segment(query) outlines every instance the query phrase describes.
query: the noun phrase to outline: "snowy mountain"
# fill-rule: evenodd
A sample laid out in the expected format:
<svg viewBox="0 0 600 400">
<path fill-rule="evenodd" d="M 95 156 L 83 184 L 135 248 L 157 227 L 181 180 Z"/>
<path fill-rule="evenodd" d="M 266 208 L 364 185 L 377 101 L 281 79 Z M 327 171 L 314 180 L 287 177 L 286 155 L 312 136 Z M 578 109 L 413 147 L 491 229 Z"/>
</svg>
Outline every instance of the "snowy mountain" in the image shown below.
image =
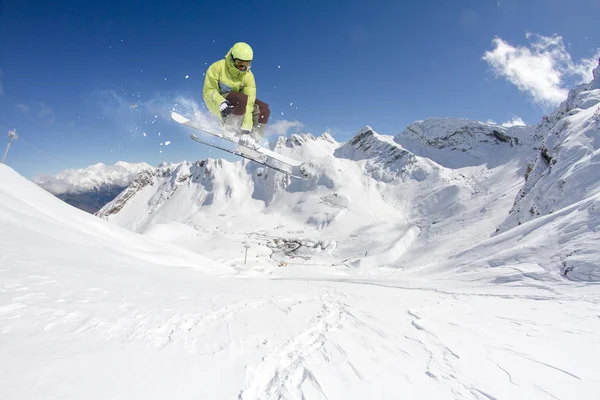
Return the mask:
<svg viewBox="0 0 600 400">
<path fill-rule="evenodd" d="M 35 177 L 32 181 L 64 201 L 73 206 L 93 214 L 114 198 L 132 183 L 137 175 L 141 172 L 153 169 L 150 165 L 143 163 L 132 164 L 124 162 L 118 162 L 110 167 L 100 163 L 81 169 L 66 170 L 58 174 Z"/>
<path fill-rule="evenodd" d="M 537 126 L 504 126 L 462 119 L 434 118 L 415 122 L 394 137 L 377 134 L 369 127 L 362 128 L 348 143 L 337 143 L 328 133 L 317 138 L 307 133 L 279 139 L 272 148 L 288 156 L 305 159 L 314 178 L 307 181 L 295 180 L 245 161 L 230 162 L 210 159 L 197 162 L 163 166 L 142 176 L 127 190 L 99 211 L 98 215 L 128 229 L 168 239 L 159 232 L 176 223 L 183 236 L 201 236 L 189 242 L 192 247 L 204 241 L 202 235 L 225 235 L 234 243 L 240 243 L 260 229 L 265 248 L 278 249 L 281 243 L 299 243 L 304 252 L 302 262 L 309 263 L 326 246 L 328 259 L 334 264 L 438 271 L 451 264 L 456 268 L 479 268 L 489 265 L 507 265 L 536 251 L 542 252 L 547 260 L 535 266 L 536 274 L 583 280 L 600 280 L 599 269 L 600 253 L 592 243 L 599 238 L 595 230 L 595 198 L 600 192 L 594 158 L 598 124 L 594 116 L 600 101 L 596 82 L 574 88 L 566 102 Z M 571 238 L 545 232 L 557 223 L 566 224 L 575 232 Z M 479 245 L 493 240 L 498 251 L 473 260 L 473 253 L 482 256 Z M 520 228 L 526 222 L 564 209 L 552 218 Z M 273 256 L 285 264 L 296 262 L 295 254 Z M 539 242 L 539 232 L 543 232 L 551 247 Z M 575 203 L 587 211 L 568 211 Z M 524 255 L 515 240 L 527 245 Z M 256 222 L 257 213 L 261 214 L 261 224 Z"/>
<path fill-rule="evenodd" d="M 598 244 L 600 227 L 600 135 L 600 122 L 594 115 L 600 111 L 600 65 L 595 72 L 596 79 L 588 84 L 580 85 L 570 92 L 567 100 L 561 104 L 555 112 L 545 118 L 537 128 L 536 135 L 543 138 L 527 165 L 525 185 L 521 188 L 509 217 L 499 228 L 499 232 L 510 232 L 510 229 L 529 221 L 547 231 L 546 247 L 551 248 L 548 264 L 559 265 L 564 276 L 574 279 L 592 281 L 600 281 L 600 261 Z"/>
<path fill-rule="evenodd" d="M 502 228 L 509 228 L 526 221 L 551 213 L 600 194 L 600 163 L 600 137 L 599 122 L 594 116 L 600 109 L 600 66 L 597 69 L 599 77 L 589 84 L 580 85 L 569 93 L 568 99 L 560 105 L 556 111 L 543 119 L 542 123 L 537 128 L 537 135 L 543 139 L 530 161 L 526 173 L 527 180 L 518 197 L 510 218 Z"/>
<path fill-rule="evenodd" d="M 489 168 L 505 162 L 511 158 L 516 158 L 514 153 L 523 149 L 529 150 L 534 144 L 539 143 L 540 139 L 536 134 L 534 126 L 517 126 L 507 127 L 476 121 L 454 118 L 431 118 L 424 121 L 418 121 L 411 124 L 402 132 L 396 136 L 395 140 L 405 148 L 418 155 L 429 158 L 447 167 L 454 168 L 460 168 L 465 166 L 487 164 Z M 508 147 L 501 144 L 507 145 L 515 151 L 506 151 Z M 499 147 L 505 150 L 498 152 Z"/>
<path fill-rule="evenodd" d="M 286 264 L 299 262 L 297 254 L 302 253 L 301 263 L 322 262 L 322 252 L 331 263 L 367 267 L 407 268 L 421 265 L 439 253 L 439 257 L 448 257 L 448 247 L 438 244 L 469 241 L 473 243 L 491 236 L 510 208 L 523 180 L 522 174 L 516 171 L 525 169 L 514 148 L 522 147 L 523 153 L 531 148 L 516 139 L 485 138 L 490 153 L 504 156 L 502 167 L 490 168 L 484 164 L 455 169 L 446 167 L 407 150 L 390 136 L 379 135 L 367 126 L 347 143 L 338 143 L 328 134 L 316 138 L 310 134 L 294 135 L 287 139 L 280 138 L 273 147 L 276 151 L 308 161 L 313 178 L 307 181 L 295 180 L 245 161 L 230 162 L 210 159 L 197 162 L 163 166 L 140 176 L 128 189 L 98 212 L 99 216 L 126 228 L 155 237 L 181 242 L 181 236 L 191 236 L 184 240 L 193 249 L 205 240 L 204 248 L 210 248 L 211 234 L 229 238 L 234 246 L 260 230 L 265 248 L 274 250 L 274 260 Z M 170 238 L 160 232 L 177 224 L 180 235 Z M 458 152 L 465 165 L 473 164 L 472 156 Z M 292 253 L 286 250 L 287 243 L 297 243 L 300 247 Z M 490 182 L 500 180 L 494 189 Z M 506 128 L 496 127 L 499 131 L 506 132 Z"/>
<path fill-rule="evenodd" d="M 355 399 L 408 397 L 412 399 L 597 398 L 600 394 L 595 365 L 600 353 L 595 333 L 600 329 L 598 289 L 594 286 L 552 279 L 535 269 L 547 260 L 541 251 L 529 263 L 516 262 L 458 271 L 447 265 L 437 273 L 393 268 L 368 268 L 394 258 L 394 251 L 382 252 L 375 248 L 392 242 L 397 253 L 410 245 L 409 238 L 394 242 L 402 233 L 401 215 L 378 194 L 377 183 L 358 173 L 370 159 L 348 160 L 329 157 L 320 171 L 327 176 L 337 171 L 350 179 L 347 187 L 335 180 L 336 196 L 320 185 L 312 190 L 323 194 L 315 205 L 303 194 L 287 209 L 308 212 L 317 206 L 339 224 L 350 213 L 348 224 L 363 226 L 341 241 L 308 240 L 317 232 L 269 210 L 260 199 L 250 205 L 257 207 L 252 219 L 244 220 L 249 204 L 232 216 L 215 213 L 229 208 L 227 203 L 251 196 L 251 187 L 224 189 L 227 178 L 238 183 L 242 178 L 270 180 L 246 164 L 208 161 L 203 165 L 161 166 L 167 176 L 153 176 L 157 184 L 180 187 L 152 213 L 182 215 L 176 205 L 194 190 L 207 202 L 203 208 L 195 202 L 199 225 L 155 224 L 140 236 L 66 205 L 5 166 L 0 164 L 0 360 L 0 397 L 10 399 L 202 398 L 275 399 Z M 352 243 L 357 250 L 367 241 L 372 249 L 359 257 L 367 262 L 332 262 L 337 250 Z M 467 231 L 458 233 L 455 242 L 437 245 L 466 248 L 472 244 Z M 496 242 L 480 242 L 478 253 L 496 253 Z M 272 199 L 275 204 L 290 195 L 290 182 Z M 167 177 L 186 176 L 186 166 L 194 177 L 180 183 Z M 367 193 L 349 189 L 360 178 Z M 149 185 L 137 193 L 151 199 Z M 369 151 L 356 142 L 354 151 Z M 374 222 L 366 228 L 358 218 Z M 543 244 L 544 232 L 535 237 Z M 281 239 L 296 236 L 305 240 Z"/>
</svg>

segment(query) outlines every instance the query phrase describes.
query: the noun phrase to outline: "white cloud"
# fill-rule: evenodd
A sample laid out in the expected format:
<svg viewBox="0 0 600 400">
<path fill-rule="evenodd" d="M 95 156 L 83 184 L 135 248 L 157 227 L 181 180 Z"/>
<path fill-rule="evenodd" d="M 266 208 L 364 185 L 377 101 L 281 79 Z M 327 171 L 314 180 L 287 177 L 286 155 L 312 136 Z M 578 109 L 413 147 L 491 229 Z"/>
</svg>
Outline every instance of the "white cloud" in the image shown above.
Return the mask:
<svg viewBox="0 0 600 400">
<path fill-rule="evenodd" d="M 566 49 L 561 36 L 555 35 L 548 37 L 536 34 L 527 33 L 526 38 L 531 41 L 529 47 L 525 46 L 516 47 L 498 37 L 493 40 L 493 50 L 485 52 L 482 58 L 490 65 L 497 76 L 506 79 L 532 98 L 534 102 L 545 107 L 553 107 L 566 99 L 569 88 L 575 84 L 591 81 L 591 73 L 600 51 L 593 57 L 581 60 L 575 64 Z"/>
<path fill-rule="evenodd" d="M 514 116 L 513 115 L 513 119 L 510 121 L 504 122 L 501 126 L 509 128 L 507 127 L 522 126 L 526 126 L 526 124 L 520 117 Z"/>
<path fill-rule="evenodd" d="M 293 129 L 296 131 L 304 127 L 303 123 L 299 121 L 278 120 L 267 125 L 266 134 L 269 135 L 278 135 L 283 136 L 287 135 L 289 131 Z"/>
</svg>

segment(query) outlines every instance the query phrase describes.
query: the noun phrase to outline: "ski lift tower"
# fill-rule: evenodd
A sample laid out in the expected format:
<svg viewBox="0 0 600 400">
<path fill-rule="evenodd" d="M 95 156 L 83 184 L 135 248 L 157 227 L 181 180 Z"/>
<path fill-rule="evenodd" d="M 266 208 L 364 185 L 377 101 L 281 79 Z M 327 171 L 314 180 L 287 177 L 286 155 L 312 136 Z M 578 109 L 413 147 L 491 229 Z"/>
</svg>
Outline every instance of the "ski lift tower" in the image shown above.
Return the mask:
<svg viewBox="0 0 600 400">
<path fill-rule="evenodd" d="M 13 130 L 8 132 L 9 138 L 9 140 L 5 151 L 2 160 L 3 165 L 4 163 L 11 143 L 14 138 L 14 140 L 18 139 L 18 135 L 17 135 L 15 130 L 13 128 Z"/>
</svg>

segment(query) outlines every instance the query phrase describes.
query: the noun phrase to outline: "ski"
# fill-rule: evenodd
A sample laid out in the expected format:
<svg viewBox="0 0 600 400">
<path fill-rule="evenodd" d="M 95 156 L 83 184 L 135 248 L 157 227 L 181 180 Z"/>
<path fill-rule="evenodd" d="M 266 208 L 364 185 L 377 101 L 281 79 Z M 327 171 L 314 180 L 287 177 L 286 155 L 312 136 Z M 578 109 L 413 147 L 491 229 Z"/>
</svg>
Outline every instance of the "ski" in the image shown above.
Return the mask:
<svg viewBox="0 0 600 400">
<path fill-rule="evenodd" d="M 288 171 L 282 168 L 269 164 L 266 159 L 269 157 L 262 155 L 266 160 L 260 160 L 261 154 L 253 149 L 241 146 L 234 150 L 205 141 L 193 134 L 190 134 L 190 138 L 196 142 L 239 156 L 274 170 L 299 179 L 307 179 L 308 177 L 303 171 L 302 166 L 290 166 L 293 171 Z M 253 151 L 256 154 L 252 154 Z"/>
<path fill-rule="evenodd" d="M 197 130 L 220 138 L 234 143 L 238 146 L 248 149 L 279 161 L 293 167 L 299 167 L 303 165 L 303 162 L 290 158 L 265 148 L 261 147 L 254 148 L 240 144 L 236 138 L 233 138 L 226 135 L 212 132 L 205 129 L 189 119 L 175 112 L 171 112 L 171 118 L 178 123 Z"/>
</svg>

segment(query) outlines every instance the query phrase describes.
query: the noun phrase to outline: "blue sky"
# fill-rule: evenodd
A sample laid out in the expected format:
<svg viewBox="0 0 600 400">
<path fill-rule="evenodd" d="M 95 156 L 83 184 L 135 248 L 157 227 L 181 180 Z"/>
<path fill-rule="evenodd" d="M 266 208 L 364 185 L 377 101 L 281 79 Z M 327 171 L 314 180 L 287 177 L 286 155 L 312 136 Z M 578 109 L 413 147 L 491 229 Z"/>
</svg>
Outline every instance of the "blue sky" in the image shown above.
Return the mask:
<svg viewBox="0 0 600 400">
<path fill-rule="evenodd" d="M 411 122 L 429 117 L 458 117 L 503 123 L 517 117 L 529 124 L 537 123 L 557 102 L 570 86 L 584 79 L 598 51 L 600 0 L 386 1 L 206 1 L 105 1 L 99 2 L 27 0 L 0 0 L 0 134 L 15 127 L 22 138 L 11 146 L 7 163 L 27 177 L 103 162 L 108 165 L 120 160 L 131 162 L 189 161 L 223 155 L 189 141 L 185 131 L 168 119 L 168 112 L 177 103 L 195 101 L 202 105 L 203 74 L 209 64 L 221 58 L 236 41 L 247 41 L 255 50 L 254 70 L 259 98 L 271 105 L 273 127 L 291 127 L 318 135 L 328 130 L 340 141 L 345 141 L 367 123 L 381 134 L 397 134 Z"/>
</svg>

